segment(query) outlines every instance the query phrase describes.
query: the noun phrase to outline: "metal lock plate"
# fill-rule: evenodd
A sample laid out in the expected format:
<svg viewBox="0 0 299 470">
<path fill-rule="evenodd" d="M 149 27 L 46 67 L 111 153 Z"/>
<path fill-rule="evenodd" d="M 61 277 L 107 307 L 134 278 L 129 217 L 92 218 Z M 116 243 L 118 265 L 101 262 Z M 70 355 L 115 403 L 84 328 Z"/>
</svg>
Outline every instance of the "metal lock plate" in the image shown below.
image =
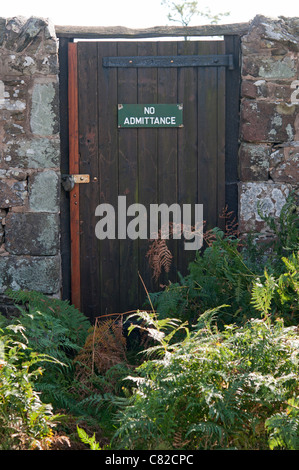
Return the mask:
<svg viewBox="0 0 299 470">
<path fill-rule="evenodd" d="M 65 191 L 71 191 L 74 187 L 75 183 L 89 183 L 90 181 L 90 175 L 84 174 L 77 174 L 75 175 L 62 175 L 62 180 L 61 178 L 62 185 Z"/>
<path fill-rule="evenodd" d="M 86 174 L 75 174 L 77 175 L 72 175 L 75 183 L 89 183 L 90 181 L 90 175 Z"/>
</svg>

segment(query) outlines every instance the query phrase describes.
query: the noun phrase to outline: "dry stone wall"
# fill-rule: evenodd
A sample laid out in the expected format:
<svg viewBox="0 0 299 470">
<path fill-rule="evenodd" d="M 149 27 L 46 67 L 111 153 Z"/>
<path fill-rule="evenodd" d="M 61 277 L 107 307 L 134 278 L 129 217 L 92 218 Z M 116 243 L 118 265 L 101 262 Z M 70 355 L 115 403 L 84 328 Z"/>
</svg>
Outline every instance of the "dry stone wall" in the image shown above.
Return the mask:
<svg viewBox="0 0 299 470">
<path fill-rule="evenodd" d="M 239 227 L 242 234 L 252 232 L 268 237 L 272 235 L 258 214 L 257 205 L 261 203 L 265 212 L 277 217 L 288 195 L 293 192 L 298 194 L 299 176 L 299 24 L 299 18 L 282 18 L 272 20 L 258 15 L 253 21 L 247 34 L 242 37 L 241 104 L 239 161 Z"/>
<path fill-rule="evenodd" d="M 39 18 L 27 18 L 18 17 L 10 19 L 0 18 L 0 250 L 0 294 L 8 288 L 37 290 L 50 294 L 59 295 L 61 282 L 59 237 L 60 173 L 59 107 L 58 86 L 58 43 L 53 26 L 46 20 Z"/>
</svg>

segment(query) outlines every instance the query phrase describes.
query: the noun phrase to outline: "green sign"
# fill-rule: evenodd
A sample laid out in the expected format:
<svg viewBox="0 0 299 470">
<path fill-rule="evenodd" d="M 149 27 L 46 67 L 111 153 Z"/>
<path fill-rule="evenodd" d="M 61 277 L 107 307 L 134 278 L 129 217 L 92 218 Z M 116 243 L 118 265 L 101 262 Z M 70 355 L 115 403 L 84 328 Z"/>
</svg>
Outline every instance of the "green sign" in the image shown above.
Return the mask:
<svg viewBox="0 0 299 470">
<path fill-rule="evenodd" d="M 183 127 L 183 104 L 118 104 L 118 128 L 134 128 L 139 127 L 143 128 L 156 127 Z"/>
</svg>

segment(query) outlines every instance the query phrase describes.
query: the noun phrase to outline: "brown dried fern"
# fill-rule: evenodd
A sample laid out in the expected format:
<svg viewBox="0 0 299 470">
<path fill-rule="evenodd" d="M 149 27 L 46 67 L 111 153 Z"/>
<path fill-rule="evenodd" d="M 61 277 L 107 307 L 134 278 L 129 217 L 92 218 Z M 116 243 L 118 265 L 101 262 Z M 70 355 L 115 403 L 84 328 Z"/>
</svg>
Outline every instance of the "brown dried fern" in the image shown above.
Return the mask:
<svg viewBox="0 0 299 470">
<path fill-rule="evenodd" d="M 89 382 L 90 376 L 96 372 L 103 375 L 113 366 L 120 363 L 127 362 L 126 355 L 126 340 L 123 334 L 122 316 L 119 315 L 115 318 L 101 319 L 101 317 L 97 318 L 91 332 L 87 338 L 84 346 L 76 358 L 76 379 L 82 383 Z"/>
<path fill-rule="evenodd" d="M 178 430 L 174 435 L 173 439 L 173 443 L 172 444 L 175 449 L 180 449 L 185 448 L 183 447 L 191 442 L 192 441 L 188 440 L 183 440 L 182 437 L 182 431 Z"/>
<path fill-rule="evenodd" d="M 239 232 L 238 227 L 238 223 L 236 218 L 234 215 L 233 211 L 228 211 L 227 207 L 225 207 L 222 211 L 219 216 L 220 219 L 223 219 L 224 223 L 224 229 L 225 236 L 226 238 L 230 237 L 234 237 L 239 238 L 240 233 Z M 211 246 L 216 239 L 216 235 L 214 231 L 212 230 L 207 230 L 203 235 L 203 237 L 207 245 L 207 246 Z M 239 246 L 241 246 L 241 243 L 239 243 Z"/>
<path fill-rule="evenodd" d="M 157 282 L 163 270 L 168 273 L 172 264 L 173 256 L 167 244 L 168 238 L 179 239 L 183 233 L 195 234 L 195 227 L 186 227 L 182 224 L 176 224 L 170 223 L 167 227 L 165 226 L 160 229 L 157 235 L 157 238 L 150 240 L 150 245 L 146 255 L 149 261 L 149 265 L 152 270 L 154 280 Z M 224 219 L 224 229 L 226 237 L 235 237 L 239 238 L 238 223 L 232 211 L 230 213 L 226 206 L 219 215 L 220 219 Z M 216 233 L 212 230 L 206 230 L 203 234 L 203 239 L 207 246 L 211 246 L 216 239 Z M 207 223 L 204 220 L 202 231 Z"/>
<path fill-rule="evenodd" d="M 165 239 L 158 238 L 152 241 L 149 249 L 146 255 L 148 257 L 150 266 L 153 271 L 153 278 L 157 281 L 160 276 L 163 268 L 165 272 L 169 272 L 171 265 L 173 256 L 168 247 Z"/>
<path fill-rule="evenodd" d="M 195 227 L 187 227 L 182 224 L 169 223 L 169 225 L 163 227 L 159 230 L 157 238 L 153 240 L 150 240 L 150 246 L 148 251 L 146 255 L 149 260 L 149 265 L 153 272 L 153 277 L 156 282 L 159 278 L 163 269 L 167 274 L 170 270 L 171 264 L 172 264 L 173 256 L 167 244 L 167 239 L 177 239 L 181 238 L 182 234 L 190 233 L 194 233 Z"/>
</svg>

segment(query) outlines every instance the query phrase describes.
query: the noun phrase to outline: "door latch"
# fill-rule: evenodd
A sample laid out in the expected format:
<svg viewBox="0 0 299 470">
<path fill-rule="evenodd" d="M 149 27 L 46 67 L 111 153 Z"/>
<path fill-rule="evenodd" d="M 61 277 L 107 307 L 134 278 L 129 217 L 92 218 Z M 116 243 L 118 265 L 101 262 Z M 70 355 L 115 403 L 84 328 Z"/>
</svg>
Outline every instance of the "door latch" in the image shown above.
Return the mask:
<svg viewBox="0 0 299 470">
<path fill-rule="evenodd" d="M 89 183 L 90 181 L 90 175 L 86 174 L 75 174 L 71 175 L 64 174 L 61 178 L 61 182 L 63 187 L 65 191 L 71 191 L 76 183 Z"/>
</svg>

